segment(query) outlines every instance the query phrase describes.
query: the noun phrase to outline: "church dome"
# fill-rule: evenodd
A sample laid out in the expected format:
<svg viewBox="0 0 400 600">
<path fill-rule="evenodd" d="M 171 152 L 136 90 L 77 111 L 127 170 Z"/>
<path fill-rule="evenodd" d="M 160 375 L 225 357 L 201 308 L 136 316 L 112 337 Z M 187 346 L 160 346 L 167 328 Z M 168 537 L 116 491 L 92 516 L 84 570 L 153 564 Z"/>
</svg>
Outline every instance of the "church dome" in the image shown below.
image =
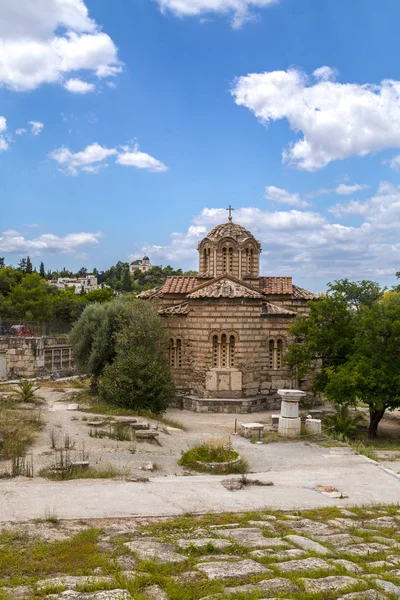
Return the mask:
<svg viewBox="0 0 400 600">
<path fill-rule="evenodd" d="M 250 238 L 255 239 L 251 232 L 242 226 L 231 221 L 218 225 L 209 232 L 206 237 L 212 240 L 216 241 L 222 238 L 230 237 L 238 241 L 243 241 Z"/>
</svg>

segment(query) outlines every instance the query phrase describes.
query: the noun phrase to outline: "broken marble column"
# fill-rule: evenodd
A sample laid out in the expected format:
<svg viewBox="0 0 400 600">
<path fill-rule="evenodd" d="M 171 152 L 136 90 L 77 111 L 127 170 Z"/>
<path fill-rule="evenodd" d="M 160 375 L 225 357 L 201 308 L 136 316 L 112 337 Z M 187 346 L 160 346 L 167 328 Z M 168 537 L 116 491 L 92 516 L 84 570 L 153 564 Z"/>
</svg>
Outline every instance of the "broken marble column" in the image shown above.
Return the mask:
<svg viewBox="0 0 400 600">
<path fill-rule="evenodd" d="M 321 419 L 307 418 L 305 422 L 305 429 L 307 434 L 314 435 L 320 435 L 322 430 L 322 423 Z"/>
<path fill-rule="evenodd" d="M 299 437 L 301 432 L 301 420 L 299 416 L 299 401 L 307 394 L 300 390 L 291 390 L 279 389 L 278 392 L 282 399 L 281 406 L 281 411 L 279 419 L 278 434 L 285 437 Z"/>
</svg>

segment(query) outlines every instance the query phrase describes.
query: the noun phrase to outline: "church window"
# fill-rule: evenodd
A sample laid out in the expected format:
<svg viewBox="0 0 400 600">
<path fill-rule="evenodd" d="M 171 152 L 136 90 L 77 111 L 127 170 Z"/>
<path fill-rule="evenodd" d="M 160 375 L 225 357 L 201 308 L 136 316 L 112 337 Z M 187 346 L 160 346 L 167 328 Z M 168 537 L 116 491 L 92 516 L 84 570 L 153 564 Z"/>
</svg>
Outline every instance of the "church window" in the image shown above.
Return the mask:
<svg viewBox="0 0 400 600">
<path fill-rule="evenodd" d="M 219 355 L 218 348 L 219 344 L 218 343 L 218 337 L 219 336 L 215 335 L 213 337 L 213 367 L 215 368 L 219 366 Z"/>
<path fill-rule="evenodd" d="M 229 261 L 228 272 L 231 273 L 233 272 L 233 249 L 231 246 L 229 249 Z"/>
<path fill-rule="evenodd" d="M 250 249 L 249 256 L 249 272 L 251 275 L 253 268 L 253 249 Z"/>
<path fill-rule="evenodd" d="M 224 247 L 222 251 L 223 261 L 223 272 L 226 273 L 227 271 L 227 249 Z"/>
<path fill-rule="evenodd" d="M 228 354 L 227 349 L 228 351 L 227 344 L 227 339 L 225 334 L 224 333 L 221 337 L 220 356 L 220 367 L 224 368 L 228 366 L 227 362 Z"/>
<path fill-rule="evenodd" d="M 284 345 L 282 339 L 274 340 L 276 339 L 270 339 L 268 342 L 268 370 L 278 370 L 283 368 L 283 355 Z"/>
<path fill-rule="evenodd" d="M 234 368 L 235 366 L 236 339 L 234 335 L 221 334 L 212 336 L 212 360 L 213 368 Z"/>
<path fill-rule="evenodd" d="M 277 342 L 276 362 L 276 369 L 281 369 L 282 367 L 282 340 L 278 339 Z"/>
<path fill-rule="evenodd" d="M 170 345 L 169 351 L 170 367 L 172 368 L 181 368 L 182 364 L 182 340 L 179 338 L 170 338 Z"/>
<path fill-rule="evenodd" d="M 270 339 L 268 345 L 268 368 L 271 370 L 275 369 L 274 368 L 274 340 Z"/>
<path fill-rule="evenodd" d="M 207 272 L 209 267 L 208 264 L 208 260 L 207 249 L 204 249 L 204 272 Z"/>
<path fill-rule="evenodd" d="M 232 369 L 235 365 L 235 338 L 232 334 L 230 337 L 229 348 L 229 365 Z"/>
</svg>

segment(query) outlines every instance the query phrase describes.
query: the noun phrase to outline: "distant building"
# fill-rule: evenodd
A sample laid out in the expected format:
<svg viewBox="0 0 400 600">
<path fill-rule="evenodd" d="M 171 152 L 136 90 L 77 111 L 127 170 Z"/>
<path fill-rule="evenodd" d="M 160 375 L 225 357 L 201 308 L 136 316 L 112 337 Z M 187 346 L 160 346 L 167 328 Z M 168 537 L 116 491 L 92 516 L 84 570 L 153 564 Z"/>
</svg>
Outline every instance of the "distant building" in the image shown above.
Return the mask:
<svg viewBox="0 0 400 600">
<path fill-rule="evenodd" d="M 75 294 L 87 293 L 98 289 L 101 287 L 98 283 L 97 277 L 93 275 L 86 275 L 88 276 L 77 278 L 72 278 L 64 277 L 50 282 L 50 284 L 55 285 L 59 289 L 65 289 L 69 287 L 74 287 Z"/>
<path fill-rule="evenodd" d="M 146 272 L 148 271 L 154 267 L 155 266 L 150 263 L 150 260 L 148 256 L 144 256 L 141 260 L 139 259 L 134 261 L 130 263 L 129 270 L 131 275 L 132 275 L 137 271 Z"/>
</svg>

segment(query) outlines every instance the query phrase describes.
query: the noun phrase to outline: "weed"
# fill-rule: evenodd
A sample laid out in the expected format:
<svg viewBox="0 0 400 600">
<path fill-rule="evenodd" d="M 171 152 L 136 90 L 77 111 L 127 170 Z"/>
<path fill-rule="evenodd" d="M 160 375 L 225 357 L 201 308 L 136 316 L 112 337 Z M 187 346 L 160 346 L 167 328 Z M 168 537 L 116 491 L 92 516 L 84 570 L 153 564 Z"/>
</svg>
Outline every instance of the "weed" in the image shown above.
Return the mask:
<svg viewBox="0 0 400 600">
<path fill-rule="evenodd" d="M 56 450 L 57 448 L 57 440 L 56 433 L 54 429 L 53 428 L 50 432 L 49 436 L 50 444 L 50 448 Z"/>
<path fill-rule="evenodd" d="M 199 445 L 192 448 L 188 451 L 184 453 L 178 463 L 179 465 L 199 471 L 206 471 L 216 473 L 244 473 L 246 469 L 245 461 L 241 460 L 238 453 L 232 449 L 230 443 L 222 442 L 205 441 Z"/>
<path fill-rule="evenodd" d="M 35 387 L 34 383 L 28 380 L 24 380 L 18 383 L 18 390 L 14 392 L 13 397 L 17 401 L 25 403 L 41 403 L 44 399 L 36 394 L 40 387 Z"/>
<path fill-rule="evenodd" d="M 69 450 L 74 448 L 75 446 L 75 441 L 73 441 L 68 433 L 67 433 L 65 434 L 64 435 L 64 449 Z"/>
<path fill-rule="evenodd" d="M 33 462 L 33 455 L 26 456 L 21 449 L 17 449 L 13 455 L 11 459 L 11 473 L 12 477 L 22 476 L 32 478 L 34 473 Z"/>
</svg>

